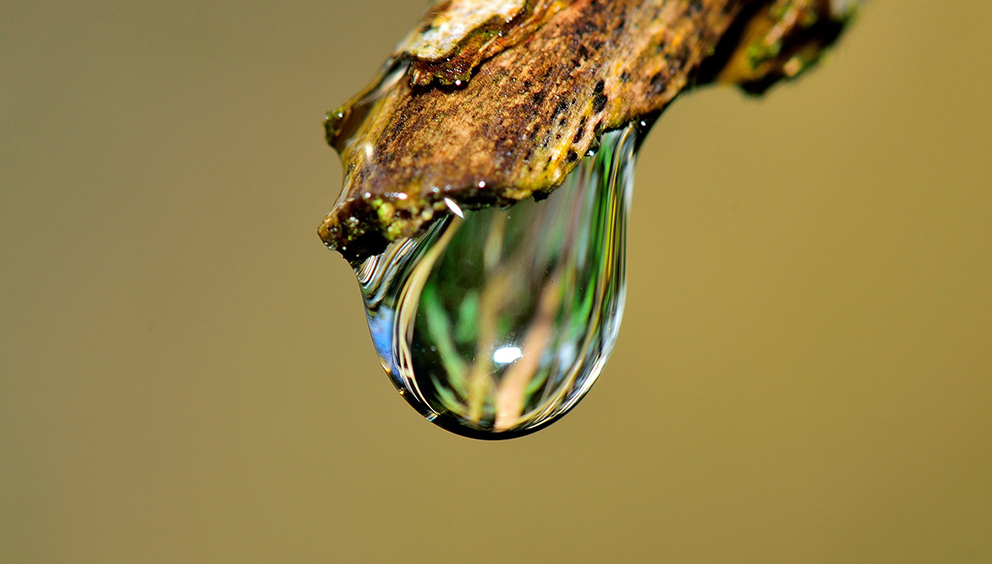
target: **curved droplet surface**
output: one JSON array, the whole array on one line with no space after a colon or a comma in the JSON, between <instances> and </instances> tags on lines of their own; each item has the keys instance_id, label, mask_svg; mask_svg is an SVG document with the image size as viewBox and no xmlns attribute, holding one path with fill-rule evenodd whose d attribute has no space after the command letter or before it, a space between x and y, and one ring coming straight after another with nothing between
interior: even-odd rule
<instances>
[{"instance_id":1,"label":"curved droplet surface","mask_svg":"<svg viewBox=\"0 0 992 564\"><path fill-rule=\"evenodd\" d=\"M548 199L522 201L506 209L461 210L451 202L452 214L436 222L420 236L392 242L382 254L369 258L356 270L366 307L369 327L378 356L397 389L424 417L457 434L484 439L504 439L535 431L565 414L585 395L601 371L615 342L624 306L625 231L632 188L636 130L631 127L604 134L597 154L585 158Z\"/></svg>"}]
</instances>

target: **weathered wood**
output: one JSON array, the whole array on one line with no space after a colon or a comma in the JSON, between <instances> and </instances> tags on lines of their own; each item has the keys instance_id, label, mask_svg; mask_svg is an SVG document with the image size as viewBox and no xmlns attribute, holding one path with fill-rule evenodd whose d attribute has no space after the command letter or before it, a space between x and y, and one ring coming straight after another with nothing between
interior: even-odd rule
<instances>
[{"instance_id":1,"label":"weathered wood","mask_svg":"<svg viewBox=\"0 0 992 564\"><path fill-rule=\"evenodd\" d=\"M446 197L464 208L503 205L553 191L606 131L634 122L647 126L685 88L716 81L737 84L752 92L761 92L779 79L794 77L810 66L838 35L857 7L856 0L446 0L436 3L369 88L327 116L327 141L338 150L346 170L341 196L318 230L326 246L339 251L354 264L382 250L388 241L415 233L447 210Z\"/></svg>"}]
</instances>

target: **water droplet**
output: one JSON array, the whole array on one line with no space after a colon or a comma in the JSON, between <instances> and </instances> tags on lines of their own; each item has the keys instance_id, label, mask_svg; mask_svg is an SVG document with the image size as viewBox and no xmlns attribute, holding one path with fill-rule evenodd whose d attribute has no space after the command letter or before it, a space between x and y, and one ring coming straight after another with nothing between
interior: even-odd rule
<instances>
[{"instance_id":1,"label":"water droplet","mask_svg":"<svg viewBox=\"0 0 992 564\"><path fill-rule=\"evenodd\" d=\"M325 133L328 143L340 152L355 140L354 137L368 114L377 102L389 93L394 86L405 76L409 66L409 61L399 58L388 60L380 71L376 82L367 89L357 101L327 113L325 117ZM367 152L371 152L371 145L365 148Z\"/></svg>"},{"instance_id":2,"label":"water droplet","mask_svg":"<svg viewBox=\"0 0 992 564\"><path fill-rule=\"evenodd\" d=\"M402 396L427 419L455 433L477 438L500 439L526 434L555 421L578 403L599 375L615 342L624 304L625 229L633 180L635 128L606 132L596 156L583 159L559 188L543 201L527 200L505 209L464 210L461 217L451 214L435 222L423 234L391 243L384 252L365 261L356 271L363 294L372 341L383 366Z\"/></svg>"}]
</instances>

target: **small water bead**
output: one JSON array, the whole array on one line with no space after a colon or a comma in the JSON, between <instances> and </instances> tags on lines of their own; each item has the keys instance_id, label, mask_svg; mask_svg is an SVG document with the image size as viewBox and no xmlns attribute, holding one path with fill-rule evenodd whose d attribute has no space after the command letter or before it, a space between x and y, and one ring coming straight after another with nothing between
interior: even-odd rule
<instances>
[{"instance_id":1,"label":"small water bead","mask_svg":"<svg viewBox=\"0 0 992 564\"><path fill-rule=\"evenodd\" d=\"M583 398L601 371L615 341L624 305L625 230L633 181L635 127L605 133L596 156L587 157L547 199L522 201L507 209L461 210L453 201L446 203L452 212L418 236L393 242L384 252L365 261L356 271L363 294L371 336L382 365L403 397L427 419L457 434L486 439L508 438L532 432L560 418Z\"/></svg>"}]
</instances>

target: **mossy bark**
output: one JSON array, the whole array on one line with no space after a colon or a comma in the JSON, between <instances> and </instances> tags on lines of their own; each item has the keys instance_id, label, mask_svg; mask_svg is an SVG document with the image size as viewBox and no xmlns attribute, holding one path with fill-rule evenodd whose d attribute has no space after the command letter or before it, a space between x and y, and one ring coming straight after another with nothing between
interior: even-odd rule
<instances>
[{"instance_id":1,"label":"mossy bark","mask_svg":"<svg viewBox=\"0 0 992 564\"><path fill-rule=\"evenodd\" d=\"M783 78L793 78L815 63L855 13L858 2L849 0L446 0L435 4L386 65L376 82L326 118L327 141L340 153L346 172L341 196L318 230L322 240L354 264L382 250L389 241L416 233L441 214L448 213L447 198L462 208L508 205L529 197L542 197L557 187L582 156L595 148L602 133L634 122L645 129L685 89L715 82L736 84L756 94Z\"/></svg>"}]
</instances>

